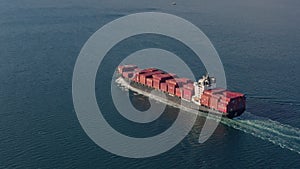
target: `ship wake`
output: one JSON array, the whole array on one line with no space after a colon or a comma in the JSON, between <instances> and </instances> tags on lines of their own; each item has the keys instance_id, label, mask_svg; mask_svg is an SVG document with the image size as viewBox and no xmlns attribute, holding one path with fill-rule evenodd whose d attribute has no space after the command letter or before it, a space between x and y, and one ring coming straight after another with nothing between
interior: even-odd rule
<instances>
[{"instance_id":1,"label":"ship wake","mask_svg":"<svg viewBox=\"0 0 300 169\"><path fill-rule=\"evenodd\" d=\"M254 115L249 112L243 112L245 113L241 116L237 118L232 120L230 119L222 119L222 123L230 127L243 131L243 132L248 133L254 136L270 142L283 148L285 148L300 154L300 129L284 124L278 122L270 119L261 117Z\"/></svg>"}]
</instances>

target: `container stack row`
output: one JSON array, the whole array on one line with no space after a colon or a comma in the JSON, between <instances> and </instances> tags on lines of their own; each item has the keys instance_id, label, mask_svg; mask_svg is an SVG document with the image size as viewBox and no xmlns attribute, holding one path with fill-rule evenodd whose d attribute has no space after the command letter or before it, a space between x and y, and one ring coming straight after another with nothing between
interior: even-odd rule
<instances>
[{"instance_id":1,"label":"container stack row","mask_svg":"<svg viewBox=\"0 0 300 169\"><path fill-rule=\"evenodd\" d=\"M234 112L245 108L246 104L246 100L245 95L240 93L234 92L229 91L221 88L215 88L217 89L213 89L204 91L200 100L201 105L203 105L219 111L222 112Z\"/></svg>"},{"instance_id":2,"label":"container stack row","mask_svg":"<svg viewBox=\"0 0 300 169\"><path fill-rule=\"evenodd\" d=\"M190 101L192 97L194 94L194 88L192 80L191 80L187 78L180 78L175 74L170 73L166 73L155 68L150 68L141 70L135 65L126 65L122 66L118 66L118 72L125 78L130 78L134 81L142 84L170 94Z\"/></svg>"}]
</instances>

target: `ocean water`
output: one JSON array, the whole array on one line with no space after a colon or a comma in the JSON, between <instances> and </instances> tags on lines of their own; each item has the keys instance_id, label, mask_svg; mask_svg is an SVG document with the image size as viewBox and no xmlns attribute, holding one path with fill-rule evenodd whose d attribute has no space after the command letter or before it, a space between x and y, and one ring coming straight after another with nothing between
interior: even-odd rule
<instances>
[{"instance_id":1,"label":"ocean water","mask_svg":"<svg viewBox=\"0 0 300 169\"><path fill-rule=\"evenodd\" d=\"M300 96L299 89L300 80L298 74L300 70L300 24L298 20L300 2L295 0L260 0L245 1L229 0L223 1L209 0L176 1L176 5L172 5L172 1L140 1L136 0L120 1L113 0L109 1L49 0L40 1L0 0L0 7L0 152L0 168L300 168ZM219 54L225 69L228 88L248 94L247 111L240 117L234 120L223 119L211 138L201 145L197 141L205 118L200 115L193 129L183 141L171 150L158 156L142 159L134 159L117 156L98 147L85 133L81 127L75 113L72 98L72 73L78 55L83 45L92 34L102 26L111 21L125 15L144 11L164 12L174 14L188 20L196 25L209 37ZM159 133L169 127L176 117L177 108L168 107L163 116L148 126L142 126L125 120L115 111L109 97L104 97L109 88L103 79L112 80L109 68L99 70L96 81L96 93L99 105L104 105L105 117L118 131L133 136L145 137ZM121 43L110 54L116 56L121 56L140 48L144 45L153 47L167 45L178 54L189 55L176 43L169 43L168 39L149 36L146 38L134 37L129 44ZM139 96L133 96L132 102L140 106L139 109L147 109L149 105L146 98ZM191 69L201 75L205 73L201 63L193 62L193 57L190 57ZM120 57L106 60L106 65L112 69ZM119 94L125 94L124 90L120 89Z\"/></svg>"}]
</instances>

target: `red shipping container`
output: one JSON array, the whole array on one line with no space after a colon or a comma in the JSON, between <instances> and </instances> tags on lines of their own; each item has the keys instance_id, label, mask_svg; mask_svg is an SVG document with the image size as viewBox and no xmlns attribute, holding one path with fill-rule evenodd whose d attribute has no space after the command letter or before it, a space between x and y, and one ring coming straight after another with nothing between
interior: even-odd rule
<instances>
[{"instance_id":1,"label":"red shipping container","mask_svg":"<svg viewBox=\"0 0 300 169\"><path fill-rule=\"evenodd\" d=\"M218 93L224 92L226 90L223 88L214 88L216 89L205 90L204 93L211 96L212 95Z\"/></svg>"},{"instance_id":2,"label":"red shipping container","mask_svg":"<svg viewBox=\"0 0 300 169\"><path fill-rule=\"evenodd\" d=\"M159 90L159 85L153 85L154 88Z\"/></svg>"},{"instance_id":3,"label":"red shipping container","mask_svg":"<svg viewBox=\"0 0 300 169\"><path fill-rule=\"evenodd\" d=\"M148 72L144 72L140 71L141 72L137 72L136 75L137 77L138 75L138 81L140 79L141 75L146 73Z\"/></svg>"},{"instance_id":4,"label":"red shipping container","mask_svg":"<svg viewBox=\"0 0 300 169\"><path fill-rule=\"evenodd\" d=\"M220 108L224 108L223 109L227 107L228 103L224 103L219 101L218 104L218 109Z\"/></svg>"},{"instance_id":5,"label":"red shipping container","mask_svg":"<svg viewBox=\"0 0 300 169\"><path fill-rule=\"evenodd\" d=\"M223 95L219 94L218 94L214 94L211 96L219 100L219 98L220 100Z\"/></svg>"},{"instance_id":6,"label":"red shipping container","mask_svg":"<svg viewBox=\"0 0 300 169\"><path fill-rule=\"evenodd\" d=\"M165 74L161 73L163 74L159 74L153 75L153 77L154 79L161 80L162 78L170 76L171 75Z\"/></svg>"},{"instance_id":7,"label":"red shipping container","mask_svg":"<svg viewBox=\"0 0 300 169\"><path fill-rule=\"evenodd\" d=\"M183 91L183 98L189 100L191 100L192 95L194 94L193 91L186 88L184 88Z\"/></svg>"},{"instance_id":8,"label":"red shipping container","mask_svg":"<svg viewBox=\"0 0 300 169\"><path fill-rule=\"evenodd\" d=\"M218 104L218 108L226 108L227 106L227 104L224 104L219 102Z\"/></svg>"},{"instance_id":9,"label":"red shipping container","mask_svg":"<svg viewBox=\"0 0 300 169\"><path fill-rule=\"evenodd\" d=\"M142 83L145 84L146 82L143 83L143 82L141 82L141 79L143 80L144 81L144 78L141 78L142 76L142 75L153 72L153 71L157 71L155 70L157 69L152 68L141 70L138 72L136 72L136 76L139 76L137 78L138 82Z\"/></svg>"},{"instance_id":10,"label":"red shipping container","mask_svg":"<svg viewBox=\"0 0 300 169\"><path fill-rule=\"evenodd\" d=\"M136 82L140 82L140 77L138 72L136 75L135 73L136 81Z\"/></svg>"},{"instance_id":11,"label":"red shipping container","mask_svg":"<svg viewBox=\"0 0 300 169\"><path fill-rule=\"evenodd\" d=\"M188 79L184 78L177 78L173 79L175 80L178 86L182 87L185 83L185 81Z\"/></svg>"},{"instance_id":12,"label":"red shipping container","mask_svg":"<svg viewBox=\"0 0 300 169\"><path fill-rule=\"evenodd\" d=\"M167 88L167 84L165 83L160 83L160 89L165 92L168 92Z\"/></svg>"},{"instance_id":13,"label":"red shipping container","mask_svg":"<svg viewBox=\"0 0 300 169\"><path fill-rule=\"evenodd\" d=\"M157 84L156 80L155 82L153 78L153 87L156 89L160 89L160 83L158 82Z\"/></svg>"},{"instance_id":14,"label":"red shipping container","mask_svg":"<svg viewBox=\"0 0 300 169\"><path fill-rule=\"evenodd\" d=\"M153 78L153 87L157 89L159 89L160 84L160 80L156 79ZM154 75L153 74L153 76L154 76Z\"/></svg>"},{"instance_id":15,"label":"red shipping container","mask_svg":"<svg viewBox=\"0 0 300 169\"><path fill-rule=\"evenodd\" d=\"M140 81L139 82L143 84L146 84L146 78L148 78L152 77L153 74L158 74L162 72L160 71L153 71L155 72L150 72L142 74L139 74L139 79Z\"/></svg>"},{"instance_id":16,"label":"red shipping container","mask_svg":"<svg viewBox=\"0 0 300 169\"><path fill-rule=\"evenodd\" d=\"M223 96L222 95L221 100L225 102L228 102L232 99L227 97Z\"/></svg>"},{"instance_id":17,"label":"red shipping container","mask_svg":"<svg viewBox=\"0 0 300 169\"><path fill-rule=\"evenodd\" d=\"M227 111L228 104L222 103L219 102L218 105L217 111L218 109L218 111L226 113Z\"/></svg>"},{"instance_id":18,"label":"red shipping container","mask_svg":"<svg viewBox=\"0 0 300 169\"><path fill-rule=\"evenodd\" d=\"M146 79L147 83L147 86L152 87L153 86L153 82L152 78L148 78Z\"/></svg>"},{"instance_id":19,"label":"red shipping container","mask_svg":"<svg viewBox=\"0 0 300 169\"><path fill-rule=\"evenodd\" d=\"M225 113L227 113L227 107L225 106L218 106L218 111Z\"/></svg>"},{"instance_id":20,"label":"red shipping container","mask_svg":"<svg viewBox=\"0 0 300 169\"><path fill-rule=\"evenodd\" d=\"M176 85L177 85L177 81L176 83L175 79L168 79L170 80L166 80L166 82L169 86L169 84Z\"/></svg>"},{"instance_id":21,"label":"red shipping container","mask_svg":"<svg viewBox=\"0 0 300 169\"><path fill-rule=\"evenodd\" d=\"M188 84L183 85L183 87L190 90L194 90L194 86L193 83L186 83Z\"/></svg>"},{"instance_id":22,"label":"red shipping container","mask_svg":"<svg viewBox=\"0 0 300 169\"><path fill-rule=\"evenodd\" d=\"M184 83L180 78L176 78L174 79L170 79L165 81L169 84L175 85L177 88L178 86L181 87L185 84Z\"/></svg>"},{"instance_id":23,"label":"red shipping container","mask_svg":"<svg viewBox=\"0 0 300 169\"><path fill-rule=\"evenodd\" d=\"M243 97L244 95L244 94L236 92L228 91L229 90L223 92L223 96L230 98Z\"/></svg>"},{"instance_id":24,"label":"red shipping container","mask_svg":"<svg viewBox=\"0 0 300 169\"><path fill-rule=\"evenodd\" d=\"M202 93L210 96L212 95L212 91L210 90L206 90Z\"/></svg>"},{"instance_id":25,"label":"red shipping container","mask_svg":"<svg viewBox=\"0 0 300 169\"><path fill-rule=\"evenodd\" d=\"M155 74L159 74L162 72L160 71L152 71L154 72L150 72L142 74L139 76L143 76L147 78L149 77L153 77L151 76Z\"/></svg>"},{"instance_id":26,"label":"red shipping container","mask_svg":"<svg viewBox=\"0 0 300 169\"><path fill-rule=\"evenodd\" d=\"M148 73L144 73L139 75L141 80L142 77L143 78L147 78L152 76L154 72L146 72Z\"/></svg>"},{"instance_id":27,"label":"red shipping container","mask_svg":"<svg viewBox=\"0 0 300 169\"><path fill-rule=\"evenodd\" d=\"M203 105L209 107L210 101L210 96L205 94L204 93L201 97L200 101L201 105Z\"/></svg>"},{"instance_id":28,"label":"red shipping container","mask_svg":"<svg viewBox=\"0 0 300 169\"><path fill-rule=\"evenodd\" d=\"M181 89L179 88L175 88L175 94L177 97L181 97Z\"/></svg>"},{"instance_id":29,"label":"red shipping container","mask_svg":"<svg viewBox=\"0 0 300 169\"><path fill-rule=\"evenodd\" d=\"M167 84L168 88L167 86L168 90L168 93L173 94L171 95L175 95L175 85L171 84Z\"/></svg>"},{"instance_id":30,"label":"red shipping container","mask_svg":"<svg viewBox=\"0 0 300 169\"><path fill-rule=\"evenodd\" d=\"M153 79L157 79L160 80L162 75L163 74L155 74L154 76L153 74Z\"/></svg>"},{"instance_id":31,"label":"red shipping container","mask_svg":"<svg viewBox=\"0 0 300 169\"><path fill-rule=\"evenodd\" d=\"M154 76L153 74L153 79L158 80L156 81L164 82L169 79L173 79L171 78L173 77L168 74L155 74Z\"/></svg>"},{"instance_id":32,"label":"red shipping container","mask_svg":"<svg viewBox=\"0 0 300 169\"><path fill-rule=\"evenodd\" d=\"M146 84L146 80L145 76L141 76L140 74L139 78L139 82L142 84Z\"/></svg>"},{"instance_id":33,"label":"red shipping container","mask_svg":"<svg viewBox=\"0 0 300 169\"><path fill-rule=\"evenodd\" d=\"M210 101L209 106L210 108L215 109L217 110L218 106L218 100L219 102L218 98L212 97L210 97Z\"/></svg>"},{"instance_id":34,"label":"red shipping container","mask_svg":"<svg viewBox=\"0 0 300 169\"><path fill-rule=\"evenodd\" d=\"M229 100L224 100L222 97L219 101L219 102L227 105L228 104L230 100L228 101Z\"/></svg>"},{"instance_id":35,"label":"red shipping container","mask_svg":"<svg viewBox=\"0 0 300 169\"><path fill-rule=\"evenodd\" d=\"M151 77L153 77L153 82L156 83L160 83L160 80L159 79L155 79L154 76L157 74L155 74Z\"/></svg>"}]
</instances>

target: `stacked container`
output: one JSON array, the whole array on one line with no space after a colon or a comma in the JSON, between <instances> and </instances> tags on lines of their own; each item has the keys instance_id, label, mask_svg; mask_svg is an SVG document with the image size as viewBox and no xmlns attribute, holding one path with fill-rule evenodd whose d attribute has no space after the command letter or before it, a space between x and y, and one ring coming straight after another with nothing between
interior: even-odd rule
<instances>
[{"instance_id":1,"label":"stacked container","mask_svg":"<svg viewBox=\"0 0 300 169\"><path fill-rule=\"evenodd\" d=\"M168 92L173 95L175 95L179 97L183 96L181 94L182 91L178 89L177 89L177 93L176 90L176 88L182 88L187 82L190 82L190 80L186 78L176 78L167 80L166 81L168 88Z\"/></svg>"},{"instance_id":2,"label":"stacked container","mask_svg":"<svg viewBox=\"0 0 300 169\"><path fill-rule=\"evenodd\" d=\"M194 85L192 83L188 83L183 85L183 91L182 89L183 95L182 93L183 98L190 101L192 97L194 94Z\"/></svg>"},{"instance_id":3,"label":"stacked container","mask_svg":"<svg viewBox=\"0 0 300 169\"><path fill-rule=\"evenodd\" d=\"M169 74L157 74L153 75L153 87L156 89L160 89L160 83L162 83L166 81L167 79L171 79L173 77Z\"/></svg>"},{"instance_id":4,"label":"stacked container","mask_svg":"<svg viewBox=\"0 0 300 169\"><path fill-rule=\"evenodd\" d=\"M217 93L221 93L227 90L223 88L216 88L214 89L206 90L205 89L204 94L210 95L208 96L212 96L212 95Z\"/></svg>"},{"instance_id":5,"label":"stacked container","mask_svg":"<svg viewBox=\"0 0 300 169\"><path fill-rule=\"evenodd\" d=\"M201 105L208 107L209 107L210 103L210 96L204 93L205 94L202 94L200 101Z\"/></svg>"},{"instance_id":6,"label":"stacked container","mask_svg":"<svg viewBox=\"0 0 300 169\"><path fill-rule=\"evenodd\" d=\"M161 71L152 71L154 72L149 72L141 74L139 74L139 82L145 85L146 85L146 78L148 78L152 77L152 75L156 74L160 74L163 72Z\"/></svg>"},{"instance_id":7,"label":"stacked container","mask_svg":"<svg viewBox=\"0 0 300 169\"><path fill-rule=\"evenodd\" d=\"M141 74L145 74L151 72L157 71L157 69L153 68L149 68L147 69L136 71L135 75L136 77L136 82L140 82L140 78Z\"/></svg>"},{"instance_id":8,"label":"stacked container","mask_svg":"<svg viewBox=\"0 0 300 169\"><path fill-rule=\"evenodd\" d=\"M181 89L177 87L176 89L175 87L175 94L177 97L181 97Z\"/></svg>"},{"instance_id":9,"label":"stacked container","mask_svg":"<svg viewBox=\"0 0 300 169\"><path fill-rule=\"evenodd\" d=\"M170 95L175 95L175 89L176 89L175 85L170 83L170 85L167 81L167 85L168 93L172 94Z\"/></svg>"},{"instance_id":10,"label":"stacked container","mask_svg":"<svg viewBox=\"0 0 300 169\"><path fill-rule=\"evenodd\" d=\"M146 81L146 85L150 87L153 87L153 79L151 78L147 78Z\"/></svg>"},{"instance_id":11,"label":"stacked container","mask_svg":"<svg viewBox=\"0 0 300 169\"><path fill-rule=\"evenodd\" d=\"M160 90L162 90L164 92L168 92L167 84L165 83L160 83Z\"/></svg>"},{"instance_id":12,"label":"stacked container","mask_svg":"<svg viewBox=\"0 0 300 169\"><path fill-rule=\"evenodd\" d=\"M244 94L233 92L220 88L215 88L217 89L208 90L204 91L204 92L201 98L200 103L205 106L225 113L232 112L236 112L240 110L245 109L245 105L246 99L244 95Z\"/></svg>"}]
</instances>

